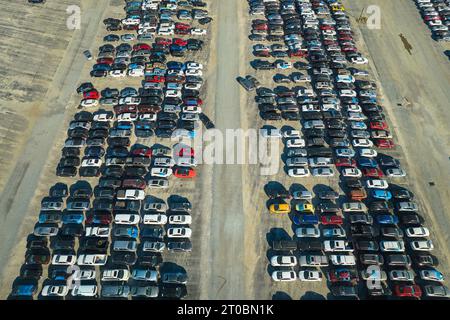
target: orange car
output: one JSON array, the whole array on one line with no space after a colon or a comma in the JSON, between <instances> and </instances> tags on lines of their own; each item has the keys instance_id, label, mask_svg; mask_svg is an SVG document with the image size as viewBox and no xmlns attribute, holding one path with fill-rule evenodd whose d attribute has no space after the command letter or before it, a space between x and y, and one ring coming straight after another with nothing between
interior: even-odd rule
<instances>
[{"instance_id":1,"label":"orange car","mask_svg":"<svg viewBox=\"0 0 450 320\"><path fill-rule=\"evenodd\" d=\"M291 209L289 204L283 203L280 203L276 204L271 204L269 208L270 213L275 214L285 214L290 213Z\"/></svg>"},{"instance_id":2,"label":"orange car","mask_svg":"<svg viewBox=\"0 0 450 320\"><path fill-rule=\"evenodd\" d=\"M367 198L367 194L364 188L355 188L357 189L352 189L349 194L350 199L356 201L361 201Z\"/></svg>"}]
</instances>

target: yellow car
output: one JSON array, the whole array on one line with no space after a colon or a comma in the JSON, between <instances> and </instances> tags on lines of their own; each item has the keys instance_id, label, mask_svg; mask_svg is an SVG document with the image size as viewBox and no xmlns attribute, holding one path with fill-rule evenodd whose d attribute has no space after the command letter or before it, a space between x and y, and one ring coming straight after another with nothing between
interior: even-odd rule
<instances>
[{"instance_id":1,"label":"yellow car","mask_svg":"<svg viewBox=\"0 0 450 320\"><path fill-rule=\"evenodd\" d=\"M331 7L332 9L332 11L345 11L345 7L341 5L335 5Z\"/></svg>"},{"instance_id":2,"label":"yellow car","mask_svg":"<svg viewBox=\"0 0 450 320\"><path fill-rule=\"evenodd\" d=\"M280 203L282 204L273 204L269 206L270 213L275 214L285 214L290 212L291 210L290 205L285 203Z\"/></svg>"},{"instance_id":3,"label":"yellow car","mask_svg":"<svg viewBox=\"0 0 450 320\"><path fill-rule=\"evenodd\" d=\"M308 203L300 203L295 206L296 211L303 213L309 213L313 214L314 212L314 208L312 204Z\"/></svg>"}]
</instances>

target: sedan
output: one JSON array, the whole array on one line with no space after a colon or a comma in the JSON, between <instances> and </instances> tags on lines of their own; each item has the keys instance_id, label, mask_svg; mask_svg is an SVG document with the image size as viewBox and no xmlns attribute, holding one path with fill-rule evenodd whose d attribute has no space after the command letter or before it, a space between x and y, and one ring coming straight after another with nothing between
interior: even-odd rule
<instances>
[{"instance_id":1,"label":"sedan","mask_svg":"<svg viewBox=\"0 0 450 320\"><path fill-rule=\"evenodd\" d=\"M294 256L273 256L270 260L271 265L275 267L279 267L277 266L284 267L293 267L297 265L297 258Z\"/></svg>"},{"instance_id":2,"label":"sedan","mask_svg":"<svg viewBox=\"0 0 450 320\"><path fill-rule=\"evenodd\" d=\"M323 275L320 271L314 270L301 270L303 271L299 271L298 276L299 280L302 281L322 281L323 277Z\"/></svg>"},{"instance_id":3,"label":"sedan","mask_svg":"<svg viewBox=\"0 0 450 320\"><path fill-rule=\"evenodd\" d=\"M272 279L275 281L282 281L284 282L293 281L297 280L297 276L295 272L296 271L274 271L272 274Z\"/></svg>"}]
</instances>

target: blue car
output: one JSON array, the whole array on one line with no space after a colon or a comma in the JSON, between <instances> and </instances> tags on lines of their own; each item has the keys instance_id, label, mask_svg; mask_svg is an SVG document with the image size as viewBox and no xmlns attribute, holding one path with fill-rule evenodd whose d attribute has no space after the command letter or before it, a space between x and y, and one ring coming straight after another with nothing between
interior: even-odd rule
<instances>
[{"instance_id":1,"label":"blue car","mask_svg":"<svg viewBox=\"0 0 450 320\"><path fill-rule=\"evenodd\" d=\"M180 46L176 44L172 44L171 46L170 44L170 51L176 51L180 52L188 50L186 46Z\"/></svg>"},{"instance_id":2,"label":"blue car","mask_svg":"<svg viewBox=\"0 0 450 320\"><path fill-rule=\"evenodd\" d=\"M358 166L368 168L377 168L378 166L376 160L369 158L365 158L359 158L358 161Z\"/></svg>"},{"instance_id":3,"label":"blue car","mask_svg":"<svg viewBox=\"0 0 450 320\"><path fill-rule=\"evenodd\" d=\"M442 273L433 268L430 268L426 269L420 270L420 274L421 278L425 280L438 281L440 282L444 280L444 277Z\"/></svg>"},{"instance_id":4,"label":"blue car","mask_svg":"<svg viewBox=\"0 0 450 320\"><path fill-rule=\"evenodd\" d=\"M135 63L133 63L129 65L128 68L130 70L141 68L142 68L142 65Z\"/></svg>"},{"instance_id":5,"label":"blue car","mask_svg":"<svg viewBox=\"0 0 450 320\"><path fill-rule=\"evenodd\" d=\"M170 61L167 63L167 67L168 69L179 70L184 70L185 68L184 64L179 62L174 61Z\"/></svg>"},{"instance_id":6,"label":"blue car","mask_svg":"<svg viewBox=\"0 0 450 320\"><path fill-rule=\"evenodd\" d=\"M189 98L185 100L184 103L187 106L198 106L198 102L197 99L196 99Z\"/></svg>"},{"instance_id":7,"label":"blue car","mask_svg":"<svg viewBox=\"0 0 450 320\"><path fill-rule=\"evenodd\" d=\"M15 287L12 292L11 295L14 296L19 297L17 296L28 297L32 297L36 292L37 288L38 287L32 284L20 284Z\"/></svg>"},{"instance_id":8,"label":"blue car","mask_svg":"<svg viewBox=\"0 0 450 320\"><path fill-rule=\"evenodd\" d=\"M149 122L140 122L135 124L135 129L138 130L149 130L153 128L153 125Z\"/></svg>"},{"instance_id":9,"label":"blue car","mask_svg":"<svg viewBox=\"0 0 450 320\"><path fill-rule=\"evenodd\" d=\"M78 224L82 224L84 220L84 216L83 213L72 213L68 214L64 214L62 220L64 225L65 224L71 224L69 223Z\"/></svg>"},{"instance_id":10,"label":"blue car","mask_svg":"<svg viewBox=\"0 0 450 320\"><path fill-rule=\"evenodd\" d=\"M378 223L379 224L388 224L390 225L395 224L393 225L398 224L399 220L397 216L395 215L383 214L379 214L381 215L376 215L376 220Z\"/></svg>"},{"instance_id":11,"label":"blue car","mask_svg":"<svg viewBox=\"0 0 450 320\"><path fill-rule=\"evenodd\" d=\"M97 64L93 65L93 70L96 71L110 71L111 67L110 65L104 64Z\"/></svg>"},{"instance_id":12,"label":"blue car","mask_svg":"<svg viewBox=\"0 0 450 320\"><path fill-rule=\"evenodd\" d=\"M293 221L295 225L310 224L318 224L319 220L317 215L311 214L303 214L299 215L295 215L293 218Z\"/></svg>"},{"instance_id":13,"label":"blue car","mask_svg":"<svg viewBox=\"0 0 450 320\"><path fill-rule=\"evenodd\" d=\"M119 121L121 122L117 122L115 128L118 129L124 130L128 130L132 129L132 123L127 121Z\"/></svg>"},{"instance_id":14,"label":"blue car","mask_svg":"<svg viewBox=\"0 0 450 320\"><path fill-rule=\"evenodd\" d=\"M354 129L365 130L367 129L367 125L363 122L357 121L358 122L354 122L353 121L352 126Z\"/></svg>"},{"instance_id":15,"label":"blue car","mask_svg":"<svg viewBox=\"0 0 450 320\"><path fill-rule=\"evenodd\" d=\"M371 189L370 191L370 195L374 198L388 201L389 200L392 198L392 194L389 191L381 189Z\"/></svg>"}]
</instances>

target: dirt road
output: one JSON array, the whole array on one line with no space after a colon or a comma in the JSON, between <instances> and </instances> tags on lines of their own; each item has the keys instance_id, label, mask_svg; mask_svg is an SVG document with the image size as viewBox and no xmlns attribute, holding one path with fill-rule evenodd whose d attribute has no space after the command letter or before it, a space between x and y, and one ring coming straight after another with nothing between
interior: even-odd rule
<instances>
[{"instance_id":1,"label":"dirt road","mask_svg":"<svg viewBox=\"0 0 450 320\"><path fill-rule=\"evenodd\" d=\"M243 168L239 165L231 165L215 164L213 168L212 203L209 246L210 254L210 271L207 297L214 299L242 299L244 290L243 273L243 240L244 234L242 190L242 172ZM216 91L215 104L215 127L223 132L227 129L241 128L239 87L233 82L239 73L239 46L241 35L236 28L238 24L237 18L238 0L220 1L218 9L219 14L217 22L217 64L216 87L221 89Z\"/></svg>"},{"instance_id":2,"label":"dirt road","mask_svg":"<svg viewBox=\"0 0 450 320\"><path fill-rule=\"evenodd\" d=\"M431 39L430 33L413 1L409 0L386 1L382 0L366 0L354 1L344 0L346 7L354 17L358 17L364 8L370 5L378 5L381 10L381 30L369 30L365 25L359 27L373 63L372 68L379 79L386 99L382 102L394 125L396 137L404 152L404 159L400 160L407 165L409 176L408 180L417 195L417 199L423 208L422 213L433 231L433 240L441 254L437 254L441 261L446 261L449 266L450 230L450 188L449 143L450 133L448 129L450 118L448 111L448 104L450 100L450 63L443 53L447 48ZM441 267L444 273L449 268Z\"/></svg>"}]
</instances>

